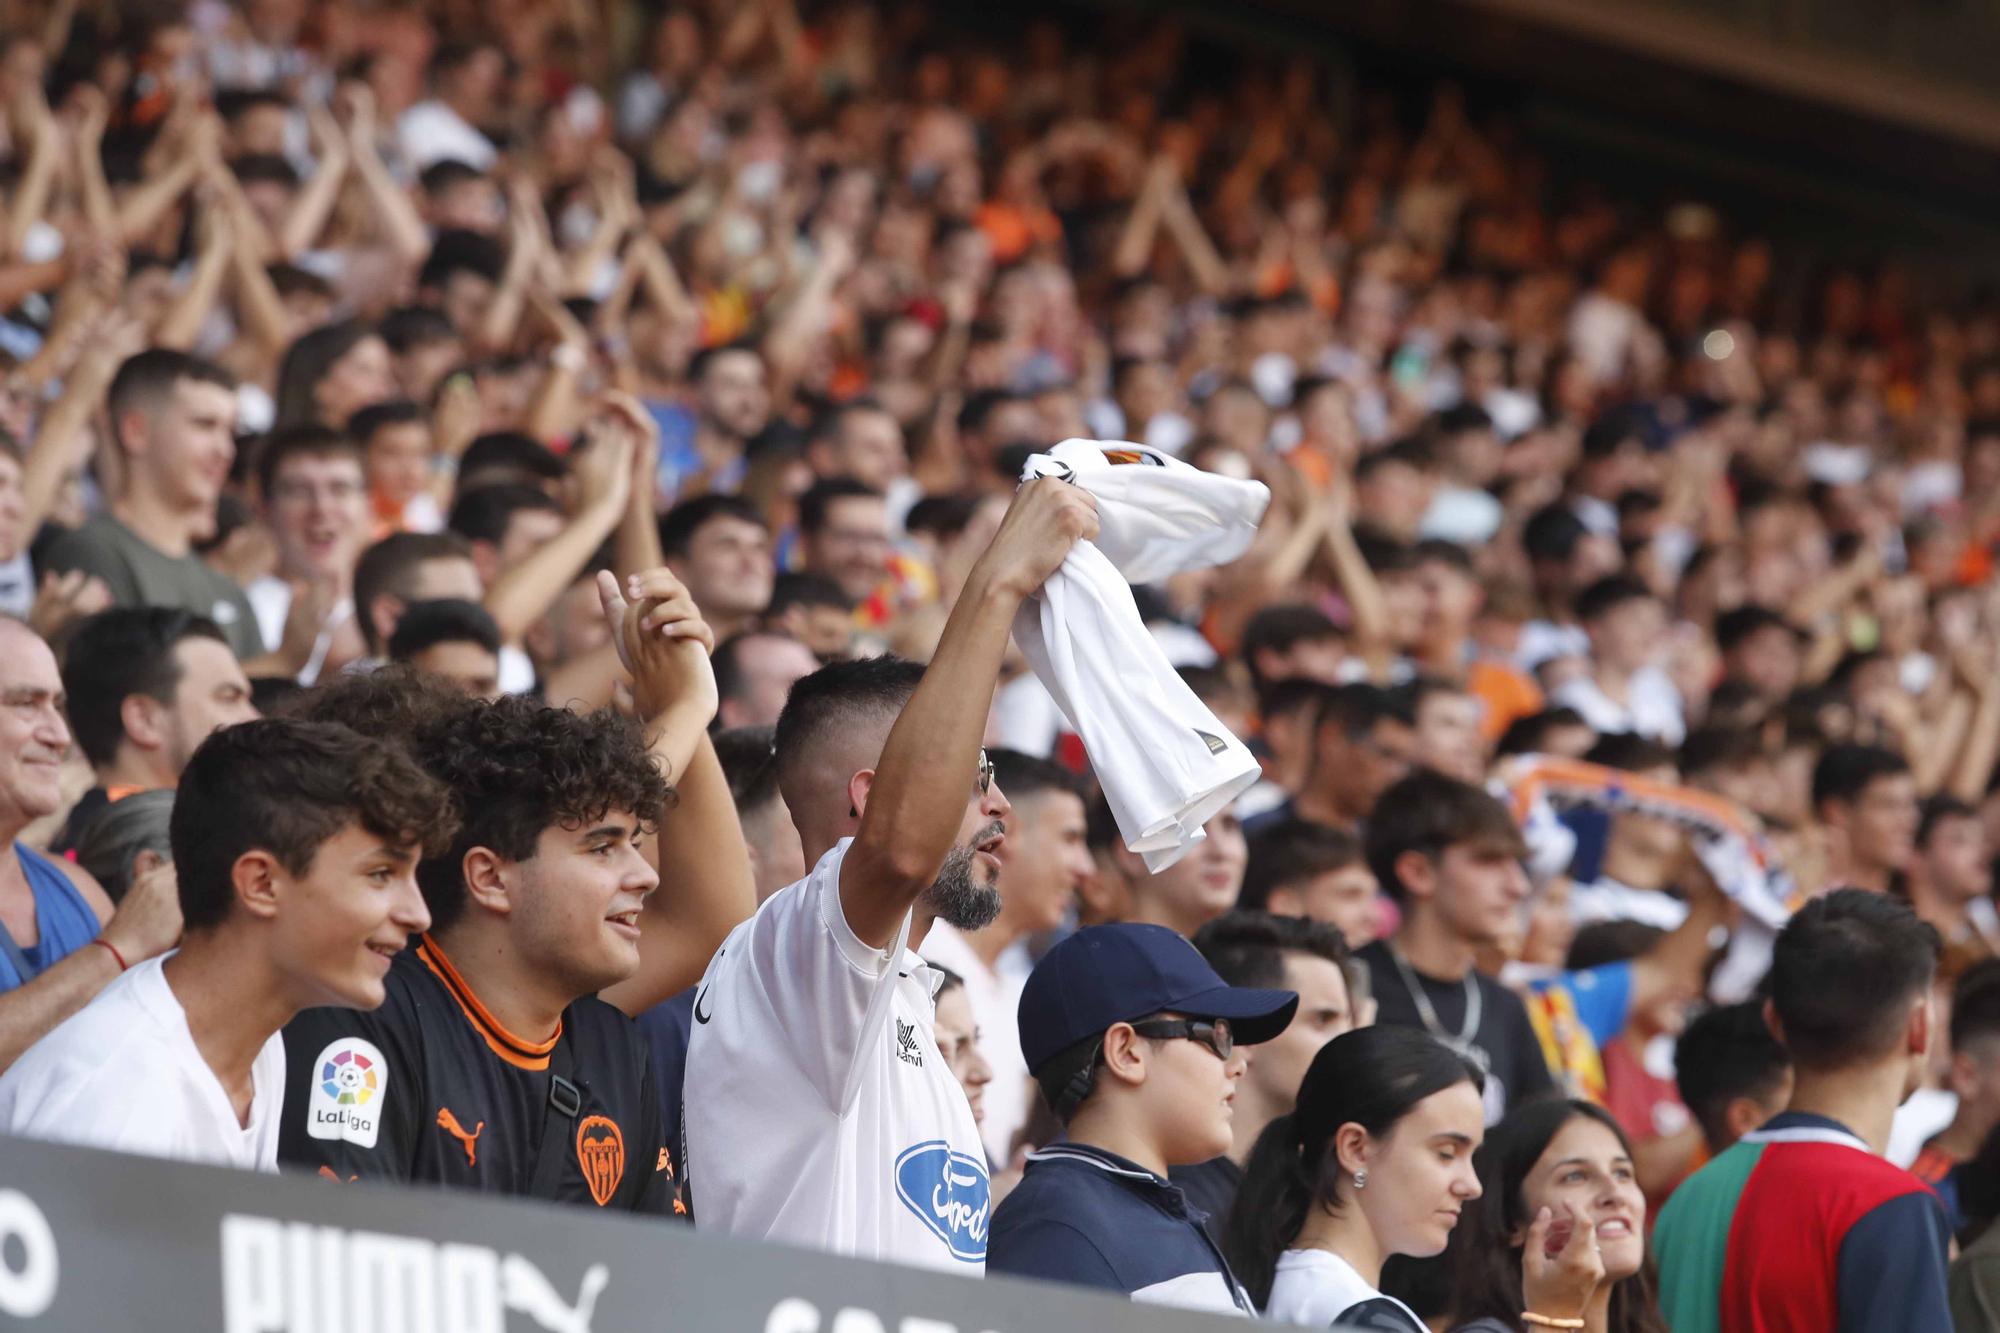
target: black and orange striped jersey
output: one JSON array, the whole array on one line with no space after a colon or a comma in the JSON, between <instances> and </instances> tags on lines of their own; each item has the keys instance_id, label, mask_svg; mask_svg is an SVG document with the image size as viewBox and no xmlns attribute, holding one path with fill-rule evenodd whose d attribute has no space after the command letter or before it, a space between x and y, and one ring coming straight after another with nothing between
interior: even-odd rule
<instances>
[{"instance_id":1,"label":"black and orange striped jersey","mask_svg":"<svg viewBox=\"0 0 2000 1333\"><path fill-rule=\"evenodd\" d=\"M387 977L387 999L378 1011L325 1008L303 1011L283 1030L288 1070L279 1148L280 1164L338 1180L371 1179L440 1184L511 1196L532 1196L556 1063L576 1086L581 1102L562 1124L564 1161L555 1188L559 1201L641 1213L670 1214L676 1210L673 1171L648 1045L629 1017L593 996L577 1000L564 1011L556 1037L533 1043L507 1031L473 993L434 939L424 935L396 958Z\"/></svg>"}]
</instances>

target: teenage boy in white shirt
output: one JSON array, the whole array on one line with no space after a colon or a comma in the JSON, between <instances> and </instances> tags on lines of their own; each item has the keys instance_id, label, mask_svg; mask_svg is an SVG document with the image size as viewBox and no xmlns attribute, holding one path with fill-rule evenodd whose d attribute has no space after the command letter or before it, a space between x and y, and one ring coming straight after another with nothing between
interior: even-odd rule
<instances>
[{"instance_id":1,"label":"teenage boy in white shirt","mask_svg":"<svg viewBox=\"0 0 2000 1333\"><path fill-rule=\"evenodd\" d=\"M1095 505L1084 491L1046 478L1024 485L965 584L928 668L889 659L837 664L797 682L777 726L776 753L781 787L813 870L775 895L724 943L698 990L685 1080L686 1172L695 1223L701 1228L976 1275L984 1270L991 1191L978 1126L932 1035L936 975L916 953L935 919L973 931L998 913L996 879L1007 806L979 746L1013 617L1078 541L1096 535Z\"/></svg>"},{"instance_id":2,"label":"teenage boy in white shirt","mask_svg":"<svg viewBox=\"0 0 2000 1333\"><path fill-rule=\"evenodd\" d=\"M420 852L449 835L452 823L447 793L402 753L334 724L267 718L214 732L193 755L177 789L170 834L186 930L179 950L135 965L23 1055L0 1080L0 1128L13 1135L275 1173L285 1067L280 1028L303 1008L328 1005L370 1009L382 1004L390 961L430 920L413 874Z\"/></svg>"}]
</instances>

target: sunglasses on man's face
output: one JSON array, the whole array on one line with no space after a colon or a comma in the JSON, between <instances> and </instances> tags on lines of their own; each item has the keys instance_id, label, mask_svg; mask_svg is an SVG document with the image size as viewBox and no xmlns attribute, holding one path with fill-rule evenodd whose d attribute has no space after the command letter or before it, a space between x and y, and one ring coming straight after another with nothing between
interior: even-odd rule
<instances>
[{"instance_id":1,"label":"sunglasses on man's face","mask_svg":"<svg viewBox=\"0 0 2000 1333\"><path fill-rule=\"evenodd\" d=\"M1211 1020L1172 1019L1147 1020L1132 1024L1133 1030L1140 1036L1157 1039L1185 1039L1197 1042L1207 1047L1220 1059L1226 1061L1232 1056L1234 1045L1233 1033L1229 1020L1219 1018Z\"/></svg>"},{"instance_id":2,"label":"sunglasses on man's face","mask_svg":"<svg viewBox=\"0 0 2000 1333\"><path fill-rule=\"evenodd\" d=\"M986 750L982 748L979 753L976 781L977 792L983 797L989 794L994 780L994 766Z\"/></svg>"}]
</instances>

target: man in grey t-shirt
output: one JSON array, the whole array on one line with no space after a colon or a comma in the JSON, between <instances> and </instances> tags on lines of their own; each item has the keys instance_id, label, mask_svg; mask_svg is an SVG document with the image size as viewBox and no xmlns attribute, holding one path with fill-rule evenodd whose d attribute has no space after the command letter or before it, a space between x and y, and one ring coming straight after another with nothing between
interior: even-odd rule
<instances>
[{"instance_id":1,"label":"man in grey t-shirt","mask_svg":"<svg viewBox=\"0 0 2000 1333\"><path fill-rule=\"evenodd\" d=\"M267 651L244 589L193 554L193 543L214 530L216 504L234 457L235 384L228 372L204 360L170 349L149 349L128 359L118 370L107 395L113 436L125 481L108 510L51 543L46 567L60 572L79 568L102 579L118 606L175 606L213 620L221 627L239 659L259 658Z\"/></svg>"}]
</instances>

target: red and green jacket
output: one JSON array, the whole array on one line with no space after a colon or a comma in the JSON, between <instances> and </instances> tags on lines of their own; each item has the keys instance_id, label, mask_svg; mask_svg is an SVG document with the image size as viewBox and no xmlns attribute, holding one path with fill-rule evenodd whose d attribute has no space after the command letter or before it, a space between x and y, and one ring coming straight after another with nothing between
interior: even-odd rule
<instances>
[{"instance_id":1,"label":"red and green jacket","mask_svg":"<svg viewBox=\"0 0 2000 1333\"><path fill-rule=\"evenodd\" d=\"M1876 1333L1950 1333L1946 1280L1949 1235L1940 1201L1919 1179L1872 1153L1861 1140L1834 1120L1802 1113L1784 1113L1726 1151L1678 1187L1660 1214L1653 1241L1660 1272L1662 1310L1675 1333Z\"/></svg>"}]
</instances>

